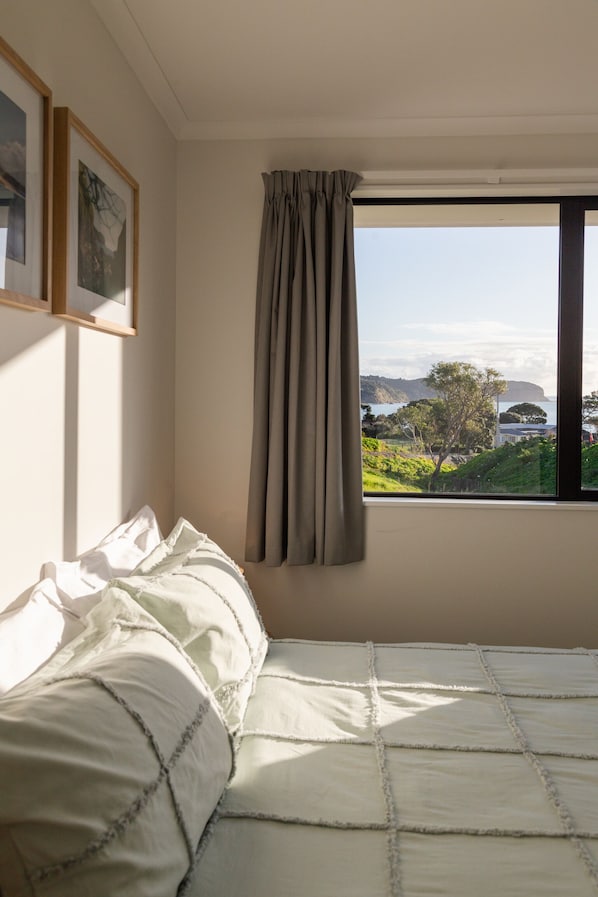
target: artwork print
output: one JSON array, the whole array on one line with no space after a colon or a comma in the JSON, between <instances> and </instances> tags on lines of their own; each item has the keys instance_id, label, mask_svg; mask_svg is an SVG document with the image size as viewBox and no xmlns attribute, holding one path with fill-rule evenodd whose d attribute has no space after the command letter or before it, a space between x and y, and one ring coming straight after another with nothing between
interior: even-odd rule
<instances>
[{"instance_id":1,"label":"artwork print","mask_svg":"<svg viewBox=\"0 0 598 897\"><path fill-rule=\"evenodd\" d=\"M32 310L51 310L50 281L52 164L52 92L0 35L0 304Z\"/></svg>"},{"instance_id":2,"label":"artwork print","mask_svg":"<svg viewBox=\"0 0 598 897\"><path fill-rule=\"evenodd\" d=\"M25 265L26 191L26 113L4 93L0 90L0 232L4 230L3 240L5 244L4 257Z\"/></svg>"},{"instance_id":3,"label":"artwork print","mask_svg":"<svg viewBox=\"0 0 598 897\"><path fill-rule=\"evenodd\" d=\"M78 257L77 280L79 286L94 293L124 305L126 300L126 203L90 168L79 160L78 179Z\"/></svg>"},{"instance_id":4,"label":"artwork print","mask_svg":"<svg viewBox=\"0 0 598 897\"><path fill-rule=\"evenodd\" d=\"M138 184L115 157L68 107L55 107L54 112L54 179L52 261L53 285L52 312L86 327L122 336L132 336L137 334L138 266Z\"/></svg>"}]
</instances>

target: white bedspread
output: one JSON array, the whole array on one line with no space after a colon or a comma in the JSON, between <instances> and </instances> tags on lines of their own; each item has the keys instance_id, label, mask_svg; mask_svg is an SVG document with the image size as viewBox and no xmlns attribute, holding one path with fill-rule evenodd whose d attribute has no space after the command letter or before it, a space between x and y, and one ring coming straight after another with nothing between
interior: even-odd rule
<instances>
[{"instance_id":1,"label":"white bedspread","mask_svg":"<svg viewBox=\"0 0 598 897\"><path fill-rule=\"evenodd\" d=\"M273 641L251 700L237 752L237 770L202 844L190 894L196 897L471 897L593 897L598 896L598 656L597 652L446 645L371 645Z\"/></svg>"}]
</instances>

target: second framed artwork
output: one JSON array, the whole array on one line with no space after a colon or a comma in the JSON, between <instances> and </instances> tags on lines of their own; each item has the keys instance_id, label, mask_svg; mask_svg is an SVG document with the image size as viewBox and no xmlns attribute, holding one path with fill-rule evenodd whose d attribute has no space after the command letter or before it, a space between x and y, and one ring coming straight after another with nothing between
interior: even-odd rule
<instances>
[{"instance_id":1,"label":"second framed artwork","mask_svg":"<svg viewBox=\"0 0 598 897\"><path fill-rule=\"evenodd\" d=\"M53 231L53 312L85 326L125 336L137 334L138 296L138 236L139 190L136 182L118 161L68 108L59 107L54 109L54 208Z\"/></svg>"}]
</instances>

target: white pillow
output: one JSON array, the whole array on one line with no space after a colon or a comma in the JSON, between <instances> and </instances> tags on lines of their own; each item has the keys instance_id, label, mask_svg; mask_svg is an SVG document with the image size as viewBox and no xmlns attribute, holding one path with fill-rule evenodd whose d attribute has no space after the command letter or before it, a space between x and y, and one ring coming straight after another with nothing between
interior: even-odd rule
<instances>
[{"instance_id":1,"label":"white pillow","mask_svg":"<svg viewBox=\"0 0 598 897\"><path fill-rule=\"evenodd\" d=\"M62 605L53 581L46 578L36 585L26 603L18 608L0 613L0 696L29 676L86 627L85 623L72 611Z\"/></svg>"},{"instance_id":2,"label":"white pillow","mask_svg":"<svg viewBox=\"0 0 598 897\"><path fill-rule=\"evenodd\" d=\"M96 546L84 553L75 561L49 562L44 565L43 575L52 579L56 584L59 594L65 605L82 616L98 603L103 588L113 578L130 574L149 552L159 544L162 538L155 514L149 506L144 506L128 521L115 528Z\"/></svg>"},{"instance_id":3,"label":"white pillow","mask_svg":"<svg viewBox=\"0 0 598 897\"><path fill-rule=\"evenodd\" d=\"M268 639L249 587L240 568L223 550L206 535L195 530L189 522L181 518L171 533L140 565L130 577L117 579L111 584L124 589L177 639L201 671L219 703L230 731L234 733L239 729L268 647Z\"/></svg>"},{"instance_id":4,"label":"white pillow","mask_svg":"<svg viewBox=\"0 0 598 897\"><path fill-rule=\"evenodd\" d=\"M0 892L7 897L24 894L40 897L173 897L194 863L198 842L227 782L232 768L232 748L220 712L205 682L173 639L125 594L109 586L101 603L89 615L87 628L44 668L0 700Z\"/></svg>"}]
</instances>

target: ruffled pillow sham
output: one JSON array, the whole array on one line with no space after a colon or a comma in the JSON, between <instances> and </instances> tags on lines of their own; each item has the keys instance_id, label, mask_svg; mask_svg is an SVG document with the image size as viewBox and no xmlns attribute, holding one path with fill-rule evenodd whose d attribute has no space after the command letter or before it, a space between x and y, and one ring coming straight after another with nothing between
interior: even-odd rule
<instances>
[{"instance_id":1,"label":"ruffled pillow sham","mask_svg":"<svg viewBox=\"0 0 598 897\"><path fill-rule=\"evenodd\" d=\"M232 744L219 709L203 677L171 635L124 592L109 585L100 604L88 616L86 629L39 671L0 701L0 888L3 897L103 897L107 895L157 897L175 895L192 868L201 835L220 798L232 768Z\"/></svg>"},{"instance_id":2,"label":"ruffled pillow sham","mask_svg":"<svg viewBox=\"0 0 598 897\"><path fill-rule=\"evenodd\" d=\"M229 556L205 534L199 532L185 519L181 518L167 539L144 559L132 576L116 580L113 584L123 589L175 637L201 671L215 695L230 731L235 734L241 726L249 700L268 648L268 639L252 594L241 570Z\"/></svg>"}]
</instances>

